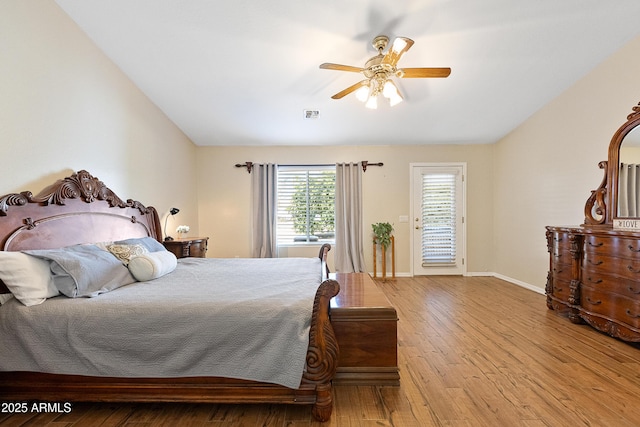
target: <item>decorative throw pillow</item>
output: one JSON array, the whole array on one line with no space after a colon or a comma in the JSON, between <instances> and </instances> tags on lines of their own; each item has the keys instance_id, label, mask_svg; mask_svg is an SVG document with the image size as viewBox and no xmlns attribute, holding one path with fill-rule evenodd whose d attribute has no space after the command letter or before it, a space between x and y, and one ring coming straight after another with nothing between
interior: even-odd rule
<instances>
[{"instance_id":1,"label":"decorative throw pillow","mask_svg":"<svg viewBox=\"0 0 640 427\"><path fill-rule=\"evenodd\" d=\"M128 267L132 275L139 281L149 281L163 276L173 271L177 265L177 258L172 252L166 251L161 251L157 252L153 252L134 257L130 261Z\"/></svg>"},{"instance_id":2,"label":"decorative throw pillow","mask_svg":"<svg viewBox=\"0 0 640 427\"><path fill-rule=\"evenodd\" d=\"M15 298L25 305L30 306L40 304L48 298L53 297L59 294L58 290L54 284L48 262L21 252L4 251L0 251L0 277Z\"/></svg>"},{"instance_id":3,"label":"decorative throw pillow","mask_svg":"<svg viewBox=\"0 0 640 427\"><path fill-rule=\"evenodd\" d=\"M112 242L115 244L133 245L138 244L145 246L149 252L166 251L166 248L159 242L155 239L151 237L145 237L141 238L132 238L124 240Z\"/></svg>"},{"instance_id":4,"label":"decorative throw pillow","mask_svg":"<svg viewBox=\"0 0 640 427\"><path fill-rule=\"evenodd\" d=\"M126 266L128 265L130 260L132 257L142 255L149 252L147 248L141 244L125 245L127 244L111 244L106 246L107 250L122 262Z\"/></svg>"}]
</instances>

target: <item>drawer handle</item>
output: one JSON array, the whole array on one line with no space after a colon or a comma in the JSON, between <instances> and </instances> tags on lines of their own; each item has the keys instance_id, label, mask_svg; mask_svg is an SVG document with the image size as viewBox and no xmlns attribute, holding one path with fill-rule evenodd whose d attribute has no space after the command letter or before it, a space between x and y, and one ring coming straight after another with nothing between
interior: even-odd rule
<instances>
[{"instance_id":1,"label":"drawer handle","mask_svg":"<svg viewBox=\"0 0 640 427\"><path fill-rule=\"evenodd\" d=\"M552 270L556 273L559 273L557 274L564 272L562 271L564 270L555 268Z\"/></svg>"},{"instance_id":2,"label":"drawer handle","mask_svg":"<svg viewBox=\"0 0 640 427\"><path fill-rule=\"evenodd\" d=\"M590 246L597 247L601 247L603 244L603 242L601 242L595 243L595 244L589 241L588 243Z\"/></svg>"},{"instance_id":3,"label":"drawer handle","mask_svg":"<svg viewBox=\"0 0 640 427\"><path fill-rule=\"evenodd\" d=\"M632 246L633 245L628 245L628 249L633 252L637 253L640 252L640 249L637 249Z\"/></svg>"},{"instance_id":4,"label":"drawer handle","mask_svg":"<svg viewBox=\"0 0 640 427\"><path fill-rule=\"evenodd\" d=\"M602 279L593 280L591 277L588 277L587 280L592 283L597 284L601 283L602 281Z\"/></svg>"},{"instance_id":5,"label":"drawer handle","mask_svg":"<svg viewBox=\"0 0 640 427\"><path fill-rule=\"evenodd\" d=\"M640 269L638 270L634 269L632 265L628 265L628 267L627 267L630 272L636 273L640 273Z\"/></svg>"},{"instance_id":6,"label":"drawer handle","mask_svg":"<svg viewBox=\"0 0 640 427\"><path fill-rule=\"evenodd\" d=\"M630 310L631 309L626 309L626 314L630 317L636 318L640 318L640 315L636 314L632 314Z\"/></svg>"},{"instance_id":7,"label":"drawer handle","mask_svg":"<svg viewBox=\"0 0 640 427\"><path fill-rule=\"evenodd\" d=\"M638 294L640 294L640 290L637 290L630 286L629 285L628 289L631 293Z\"/></svg>"},{"instance_id":8,"label":"drawer handle","mask_svg":"<svg viewBox=\"0 0 640 427\"><path fill-rule=\"evenodd\" d=\"M563 288L555 287L554 288L554 292L562 292L563 290Z\"/></svg>"},{"instance_id":9,"label":"drawer handle","mask_svg":"<svg viewBox=\"0 0 640 427\"><path fill-rule=\"evenodd\" d=\"M563 240L562 238L554 237L554 241L559 242L563 241Z\"/></svg>"},{"instance_id":10,"label":"drawer handle","mask_svg":"<svg viewBox=\"0 0 640 427\"><path fill-rule=\"evenodd\" d=\"M603 261L602 260L596 261L595 262L589 259L588 262L593 265L599 265L603 264Z\"/></svg>"},{"instance_id":11,"label":"drawer handle","mask_svg":"<svg viewBox=\"0 0 640 427\"><path fill-rule=\"evenodd\" d=\"M588 297L586 298L589 303L594 305L598 305L602 303L602 301L600 300L594 301L589 298L591 297Z\"/></svg>"}]
</instances>

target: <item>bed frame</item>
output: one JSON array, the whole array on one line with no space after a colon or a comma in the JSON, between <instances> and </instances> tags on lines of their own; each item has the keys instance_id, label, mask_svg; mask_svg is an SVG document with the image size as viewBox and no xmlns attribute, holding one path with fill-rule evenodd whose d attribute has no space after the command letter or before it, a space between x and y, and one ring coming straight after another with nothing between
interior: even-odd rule
<instances>
[{"instance_id":1,"label":"bed frame","mask_svg":"<svg viewBox=\"0 0 640 427\"><path fill-rule=\"evenodd\" d=\"M315 296L305 371L299 389L291 389L278 385L218 377L160 378L134 378L94 377L26 372L0 372L0 401L52 401L159 402L265 403L313 404L312 413L315 419L326 422L331 416L333 405L331 383L337 368L338 346L329 317L329 302L340 291L336 280L323 280ZM53 184L35 196L30 192L15 193L0 197L0 250L46 249L82 243L91 243L149 236L161 241L162 232L157 210L132 200L124 201L89 172L82 170ZM326 276L326 254L331 246L325 244L319 253L323 263L323 272ZM0 293L9 292L0 280Z\"/></svg>"}]
</instances>

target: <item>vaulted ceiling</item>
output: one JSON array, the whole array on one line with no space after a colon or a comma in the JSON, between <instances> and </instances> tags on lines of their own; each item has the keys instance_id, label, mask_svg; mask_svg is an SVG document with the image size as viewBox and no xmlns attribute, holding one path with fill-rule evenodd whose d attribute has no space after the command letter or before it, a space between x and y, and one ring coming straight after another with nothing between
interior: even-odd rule
<instances>
[{"instance_id":1,"label":"vaulted ceiling","mask_svg":"<svg viewBox=\"0 0 640 427\"><path fill-rule=\"evenodd\" d=\"M518 0L327 0L311 2L307 0L231 1L185 0L55 0L104 53L197 145L289 145L452 144L491 143L500 139L634 37L640 35L640 0ZM379 34L410 37L416 44L399 60L402 67L452 67L449 78L396 80L405 101L393 107L380 102L377 110L368 109L352 94L335 101L331 96L364 78L358 73L318 69L321 63L330 62L360 67L377 53L370 43ZM304 110L319 111L318 119L305 119Z\"/></svg>"}]
</instances>

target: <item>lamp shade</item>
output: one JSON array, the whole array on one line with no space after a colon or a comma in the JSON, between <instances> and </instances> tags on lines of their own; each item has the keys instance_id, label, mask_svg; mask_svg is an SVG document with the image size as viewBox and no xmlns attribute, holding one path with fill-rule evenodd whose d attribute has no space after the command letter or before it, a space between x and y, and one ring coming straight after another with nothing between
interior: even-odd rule
<instances>
[{"instance_id":1,"label":"lamp shade","mask_svg":"<svg viewBox=\"0 0 640 427\"><path fill-rule=\"evenodd\" d=\"M169 210L169 214L166 216L164 226L165 241L169 241L174 240L173 237L169 236L166 231L167 227L167 221L169 217L169 216L173 216L177 214L180 210L177 208L173 207Z\"/></svg>"}]
</instances>

